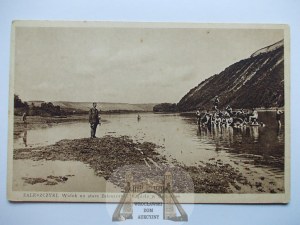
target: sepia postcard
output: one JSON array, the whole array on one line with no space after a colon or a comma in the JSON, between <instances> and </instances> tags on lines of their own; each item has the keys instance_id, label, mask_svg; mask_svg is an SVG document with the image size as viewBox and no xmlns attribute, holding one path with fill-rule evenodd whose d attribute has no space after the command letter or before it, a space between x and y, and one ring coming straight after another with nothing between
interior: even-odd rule
<instances>
[{"instance_id":1,"label":"sepia postcard","mask_svg":"<svg viewBox=\"0 0 300 225\"><path fill-rule=\"evenodd\" d=\"M141 200L151 202L146 193L156 194L159 202L179 204L184 203L288 203L290 196L290 82L290 40L288 25L253 24L146 23L88 22L14 21L12 25L11 45L9 128L7 193L9 201L82 202L108 202L125 204ZM174 209L164 214L169 218L176 218ZM121 214L121 206L114 212L117 219Z\"/></svg>"}]
</instances>

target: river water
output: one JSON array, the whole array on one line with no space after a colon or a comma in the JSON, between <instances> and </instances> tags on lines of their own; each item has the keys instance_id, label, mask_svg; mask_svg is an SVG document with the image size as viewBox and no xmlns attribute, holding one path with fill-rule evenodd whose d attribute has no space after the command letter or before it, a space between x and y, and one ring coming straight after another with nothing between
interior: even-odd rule
<instances>
[{"instance_id":1,"label":"river water","mask_svg":"<svg viewBox=\"0 0 300 225\"><path fill-rule=\"evenodd\" d=\"M277 126L274 112L259 112L259 120L265 123L266 127L247 127L240 129L236 129L231 127L225 128L215 128L210 130L197 127L195 116L183 116L179 114L161 114L145 113L141 114L141 119L137 121L137 114L122 114L102 115L103 123L98 127L96 137L107 135L117 136L126 135L139 142L150 141L162 147L157 149L171 162L174 158L178 162L187 165L193 165L209 163L214 160L218 160L232 165L239 168L240 171L246 174L253 180L259 177L268 177L273 178L267 182L275 182L283 184L284 166L284 124L279 130ZM50 127L25 131L23 134L14 140L14 148L35 147L53 144L58 141L64 139L71 139L89 137L90 133L89 125L87 121L82 122L64 123Z\"/></svg>"}]
</instances>

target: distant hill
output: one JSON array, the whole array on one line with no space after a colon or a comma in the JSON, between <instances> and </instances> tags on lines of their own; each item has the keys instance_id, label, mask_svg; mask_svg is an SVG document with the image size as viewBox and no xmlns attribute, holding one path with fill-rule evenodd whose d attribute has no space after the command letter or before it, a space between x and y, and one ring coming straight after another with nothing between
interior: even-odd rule
<instances>
[{"instance_id":1,"label":"distant hill","mask_svg":"<svg viewBox=\"0 0 300 225\"><path fill-rule=\"evenodd\" d=\"M175 103L160 103L162 104L158 104L153 107L153 111L156 112L176 112L178 111L177 106L177 104Z\"/></svg>"},{"instance_id":2,"label":"distant hill","mask_svg":"<svg viewBox=\"0 0 300 225\"><path fill-rule=\"evenodd\" d=\"M103 103L99 102L97 108L104 112L110 112L117 111L115 112L122 111L138 111L142 112L151 111L153 110L153 107L157 104L139 104L119 103ZM52 101L53 105L62 107L61 108L61 109L70 111L75 111L88 112L89 110L92 106L92 102L77 102L57 101ZM31 105L32 103L36 106L40 106L43 101L29 101L28 104Z\"/></svg>"},{"instance_id":3,"label":"distant hill","mask_svg":"<svg viewBox=\"0 0 300 225\"><path fill-rule=\"evenodd\" d=\"M271 107L280 107L284 106L284 49L283 40L261 49L255 52L248 58L233 64L220 73L210 77L192 89L181 99L177 105L180 111L187 111L194 110L198 108L205 109L211 109L213 104L213 100L217 94L220 99L220 107L224 107L229 104L234 108Z\"/></svg>"}]
</instances>

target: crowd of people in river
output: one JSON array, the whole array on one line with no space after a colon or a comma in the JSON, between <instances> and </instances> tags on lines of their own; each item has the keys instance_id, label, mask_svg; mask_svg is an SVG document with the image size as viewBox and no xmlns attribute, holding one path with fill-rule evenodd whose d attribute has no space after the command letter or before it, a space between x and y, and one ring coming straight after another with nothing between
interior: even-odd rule
<instances>
[{"instance_id":1,"label":"crowd of people in river","mask_svg":"<svg viewBox=\"0 0 300 225\"><path fill-rule=\"evenodd\" d=\"M252 126L265 126L264 122L259 122L258 119L258 114L257 110L253 108L251 112L247 110L242 109L235 111L233 111L231 107L229 105L224 109L226 110L218 110L220 109L210 111L206 109L206 112L202 113L198 109L196 113L197 119L197 124L200 126L223 126L227 127L228 126L241 127L249 125Z\"/></svg>"},{"instance_id":2,"label":"crowd of people in river","mask_svg":"<svg viewBox=\"0 0 300 225\"><path fill-rule=\"evenodd\" d=\"M254 108L250 110L241 109L234 111L230 105L227 105L224 110L219 110L219 103L220 101L217 95L214 100L213 108L211 111L207 110L205 112L201 112L200 109L196 111L197 121L198 126L205 126L210 127L214 126L223 127L233 126L231 127L239 128L247 126L260 126L264 127L266 125L261 121L259 121L258 116L258 111ZM284 113L277 108L276 111L276 117L277 125L281 127L281 115Z\"/></svg>"}]
</instances>

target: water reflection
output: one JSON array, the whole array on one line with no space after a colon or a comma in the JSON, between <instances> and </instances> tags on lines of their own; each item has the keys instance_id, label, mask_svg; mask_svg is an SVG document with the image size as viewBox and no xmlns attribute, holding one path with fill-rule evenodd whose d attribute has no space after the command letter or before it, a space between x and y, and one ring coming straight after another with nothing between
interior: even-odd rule
<instances>
[{"instance_id":1,"label":"water reflection","mask_svg":"<svg viewBox=\"0 0 300 225\"><path fill-rule=\"evenodd\" d=\"M250 127L250 137L254 139L253 140L254 142L258 142L259 134L259 127L255 126L251 126L253 127Z\"/></svg>"},{"instance_id":2,"label":"water reflection","mask_svg":"<svg viewBox=\"0 0 300 225\"><path fill-rule=\"evenodd\" d=\"M277 138L279 142L284 142L284 138L283 140L284 136L284 129L282 129L282 126L278 126L277 129Z\"/></svg>"},{"instance_id":3,"label":"water reflection","mask_svg":"<svg viewBox=\"0 0 300 225\"><path fill-rule=\"evenodd\" d=\"M202 127L198 126L198 128L197 135L201 137L206 137L214 139L216 143L220 143L220 142L229 144L229 145L235 141L242 142L243 138L247 137L251 139L254 142L258 142L259 138L259 127L255 126L251 127L236 128L230 127L213 127L210 129L206 127Z\"/></svg>"},{"instance_id":4,"label":"water reflection","mask_svg":"<svg viewBox=\"0 0 300 225\"><path fill-rule=\"evenodd\" d=\"M211 143L214 143L216 152L223 150L233 154L237 157L251 160L252 164L263 166L270 166L280 170L284 170L284 128L278 127L275 119L273 118L275 113L269 112L260 113L261 120L266 124L266 127L254 126L246 126L241 128L225 127L216 127L212 126L211 128L198 126L197 135L200 142L206 141L210 140ZM196 123L194 118L189 118L188 123L192 124Z\"/></svg>"}]
</instances>

